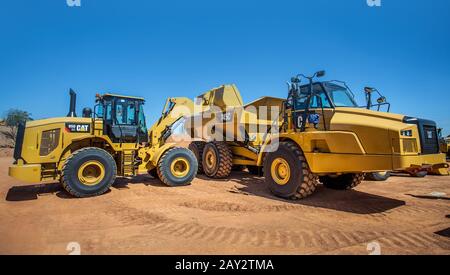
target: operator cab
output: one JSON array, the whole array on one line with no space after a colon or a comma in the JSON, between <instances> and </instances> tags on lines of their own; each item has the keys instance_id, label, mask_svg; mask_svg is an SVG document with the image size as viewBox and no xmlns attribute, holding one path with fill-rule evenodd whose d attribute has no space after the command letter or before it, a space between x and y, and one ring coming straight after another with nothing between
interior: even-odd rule
<instances>
[{"instance_id":1,"label":"operator cab","mask_svg":"<svg viewBox=\"0 0 450 275\"><path fill-rule=\"evenodd\" d=\"M332 109L342 107L359 108L354 98L354 95L345 83L340 81L319 81L315 82L312 80L316 77L322 77L326 74L324 71L320 71L309 77L301 74L292 78L290 83L288 83L289 89L289 94L286 103L286 108L291 110L295 128L303 132L306 128L307 123L313 124L316 129L320 122L320 117L324 118L325 113L324 109ZM301 85L301 77L308 79L309 84ZM324 122L324 127L326 131L325 120Z\"/></svg>"},{"instance_id":2,"label":"operator cab","mask_svg":"<svg viewBox=\"0 0 450 275\"><path fill-rule=\"evenodd\" d=\"M310 93L310 84L303 85L291 90L288 102L293 108L295 110L301 110L321 108L351 107L358 107L353 94L344 84L341 84L336 81L329 81L327 82L315 82L312 86L312 93Z\"/></svg>"},{"instance_id":3,"label":"operator cab","mask_svg":"<svg viewBox=\"0 0 450 275\"><path fill-rule=\"evenodd\" d=\"M145 102L144 98L133 97L111 94L106 94L102 95L97 95L96 104L96 117L103 119L104 128L103 126L104 134L111 138L112 141L116 143L139 143L148 142L148 136L144 111L143 106Z\"/></svg>"}]
</instances>

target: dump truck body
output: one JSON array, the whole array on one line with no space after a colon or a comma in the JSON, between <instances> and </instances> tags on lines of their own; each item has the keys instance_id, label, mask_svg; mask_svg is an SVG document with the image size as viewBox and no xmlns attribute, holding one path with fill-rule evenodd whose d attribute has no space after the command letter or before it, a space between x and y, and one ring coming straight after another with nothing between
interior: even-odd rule
<instances>
[{"instance_id":1,"label":"dump truck body","mask_svg":"<svg viewBox=\"0 0 450 275\"><path fill-rule=\"evenodd\" d=\"M206 142L219 141L226 141L233 152L233 165L257 165L258 157L257 148L261 148L271 127L275 124L280 125L282 117L280 115L284 99L272 97L262 97L248 104L244 105L239 91L235 85L224 85L213 89L197 97L195 101L195 105L193 115L188 119L189 123L185 126L188 133L190 133L193 139Z\"/></svg>"}]
</instances>

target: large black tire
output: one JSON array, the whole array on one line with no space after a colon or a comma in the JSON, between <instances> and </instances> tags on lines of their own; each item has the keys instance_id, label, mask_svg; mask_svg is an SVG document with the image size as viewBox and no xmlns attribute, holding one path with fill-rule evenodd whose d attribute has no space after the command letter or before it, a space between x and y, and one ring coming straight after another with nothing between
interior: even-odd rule
<instances>
[{"instance_id":1,"label":"large black tire","mask_svg":"<svg viewBox=\"0 0 450 275\"><path fill-rule=\"evenodd\" d=\"M204 173L203 168L202 159L203 155L203 151L206 143L201 141L194 141L189 145L189 149L193 152L197 160L198 164L198 174L202 174Z\"/></svg>"},{"instance_id":2,"label":"large black tire","mask_svg":"<svg viewBox=\"0 0 450 275\"><path fill-rule=\"evenodd\" d=\"M379 172L367 173L365 177L366 180L375 181L385 181L390 178L391 174L391 172L387 171L385 172Z\"/></svg>"},{"instance_id":3,"label":"large black tire","mask_svg":"<svg viewBox=\"0 0 450 275\"><path fill-rule=\"evenodd\" d=\"M166 151L160 159L158 163L157 170L158 176L161 181L168 186L174 187L190 185L192 181L196 176L198 169L198 163L194 153L189 150L185 148L178 147L174 147Z\"/></svg>"},{"instance_id":4,"label":"large black tire","mask_svg":"<svg viewBox=\"0 0 450 275\"><path fill-rule=\"evenodd\" d=\"M115 181L117 173L117 169L115 161L111 155L107 151L98 148L88 147L74 152L66 161L62 169L61 182L64 189L73 196L81 198L86 197L91 197L101 195L107 191ZM87 182L92 179L93 182Z\"/></svg>"},{"instance_id":5,"label":"large black tire","mask_svg":"<svg viewBox=\"0 0 450 275\"><path fill-rule=\"evenodd\" d=\"M203 153L203 169L206 176L219 179L223 178L227 178L231 173L233 165L232 162L233 157L232 152L226 143L222 142L211 142L206 144Z\"/></svg>"},{"instance_id":6,"label":"large black tire","mask_svg":"<svg viewBox=\"0 0 450 275\"><path fill-rule=\"evenodd\" d=\"M360 184L364 179L364 174L362 173L358 173L356 174L345 174L338 176L335 177L327 176L320 177L320 181L322 182L324 186L331 189L340 190L349 190L354 188Z\"/></svg>"},{"instance_id":7,"label":"large black tire","mask_svg":"<svg viewBox=\"0 0 450 275\"><path fill-rule=\"evenodd\" d=\"M282 198L294 200L303 199L313 194L318 184L318 176L312 173L302 152L296 144L292 142L281 142L277 151L270 153L265 157L264 164L264 172L266 184L272 193L277 196ZM277 165L281 163L287 169L283 169L290 175L283 178L283 177L279 175L279 168ZM277 183L277 181L283 180L287 183Z\"/></svg>"}]
</instances>

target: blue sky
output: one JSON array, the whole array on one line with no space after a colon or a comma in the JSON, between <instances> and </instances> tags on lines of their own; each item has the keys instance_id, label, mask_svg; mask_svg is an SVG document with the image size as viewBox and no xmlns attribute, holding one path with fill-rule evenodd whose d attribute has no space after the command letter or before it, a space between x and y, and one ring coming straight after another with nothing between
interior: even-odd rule
<instances>
[{"instance_id":1,"label":"blue sky","mask_svg":"<svg viewBox=\"0 0 450 275\"><path fill-rule=\"evenodd\" d=\"M331 1L327 0L258 1L254 0L229 0L225 1L175 0L169 1L81 0L81 7L68 7L65 0L30 1L26 0L4 0L0 5L0 115L10 108L18 108L30 111L35 119L66 115L68 110L68 91L70 87L78 92L78 114L82 107L92 107L95 93L112 92L146 97L148 122L153 123L159 115L167 96L182 96L193 97L213 87L226 83L235 83L240 89L246 103L263 95L286 97L286 81L298 73L310 73L322 69L327 70L327 79L345 80L357 95L358 101L363 105L362 88L367 85L376 87L388 97L393 105L393 112L433 119L450 134L450 95L447 89L450 78L450 0L382 0L382 6L371 8L362 0Z\"/></svg>"}]
</instances>

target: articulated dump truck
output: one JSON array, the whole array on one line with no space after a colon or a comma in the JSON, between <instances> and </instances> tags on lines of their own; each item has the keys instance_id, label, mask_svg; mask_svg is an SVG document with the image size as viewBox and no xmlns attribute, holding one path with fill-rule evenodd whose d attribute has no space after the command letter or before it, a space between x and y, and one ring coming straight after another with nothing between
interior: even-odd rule
<instances>
[{"instance_id":1,"label":"articulated dump truck","mask_svg":"<svg viewBox=\"0 0 450 275\"><path fill-rule=\"evenodd\" d=\"M102 194L108 190L117 177L131 177L148 172L158 178L168 186L181 186L189 184L195 177L198 169L195 155L188 149L178 147L176 143L170 142L173 125L184 116L190 114L189 105L192 101L186 98L169 98L159 120L148 130L146 124L143 106L146 101L142 98L111 94L97 95L94 111L89 108L84 108L82 117L76 117L76 94L71 90L70 112L67 117L54 118L32 121L19 126L14 154L15 163L9 168L9 175L25 182L36 183L44 181L60 181L63 187L71 194L77 197L88 197Z\"/></svg>"},{"instance_id":2,"label":"articulated dump truck","mask_svg":"<svg viewBox=\"0 0 450 275\"><path fill-rule=\"evenodd\" d=\"M304 84L300 83L302 75L294 77L288 84L288 99L264 97L245 106L239 92L235 85L226 85L210 90L197 98L194 114L186 125L186 129L196 139L189 146L196 156L199 163L199 172L214 178L225 178L231 173L233 166L246 166L251 173L264 175L266 184L275 195L289 199L302 199L312 194L320 181L325 187L343 190L352 189L363 181L365 173L399 170L417 169L421 167L431 167L435 169L448 169L444 154L440 154L438 134L436 124L432 121L397 114L368 110L358 106L351 91L344 82L334 81L315 81L314 78L323 76L325 72L318 72L312 77L304 77L310 81Z\"/></svg>"}]
</instances>

